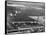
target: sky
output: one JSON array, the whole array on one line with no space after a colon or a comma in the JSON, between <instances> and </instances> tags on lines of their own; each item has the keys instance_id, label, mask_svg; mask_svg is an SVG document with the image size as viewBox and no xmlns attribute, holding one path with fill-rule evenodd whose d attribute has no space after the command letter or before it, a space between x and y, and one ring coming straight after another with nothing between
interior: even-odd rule
<instances>
[{"instance_id":1,"label":"sky","mask_svg":"<svg viewBox=\"0 0 46 35\"><path fill-rule=\"evenodd\" d=\"M45 0L6 0L9 1L28 1L39 2L45 2Z\"/></svg>"}]
</instances>

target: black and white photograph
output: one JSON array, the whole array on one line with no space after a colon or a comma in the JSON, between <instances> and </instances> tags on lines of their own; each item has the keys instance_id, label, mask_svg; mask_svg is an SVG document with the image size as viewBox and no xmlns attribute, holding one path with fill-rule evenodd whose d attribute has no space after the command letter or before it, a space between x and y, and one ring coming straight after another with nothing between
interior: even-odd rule
<instances>
[{"instance_id":1,"label":"black and white photograph","mask_svg":"<svg viewBox=\"0 0 46 35\"><path fill-rule=\"evenodd\" d=\"M5 1L5 13L6 17L5 15L6 20L5 18L6 23L5 21L5 28L6 26L5 31L6 35L19 34L32 33L38 33L45 32L45 2L39 2L27 1L11 1L7 0L9 1Z\"/></svg>"}]
</instances>

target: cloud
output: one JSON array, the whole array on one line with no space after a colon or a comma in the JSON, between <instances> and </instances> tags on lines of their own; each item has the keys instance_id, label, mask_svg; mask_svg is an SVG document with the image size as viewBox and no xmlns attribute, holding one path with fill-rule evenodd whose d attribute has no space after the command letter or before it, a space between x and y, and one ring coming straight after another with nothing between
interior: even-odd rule
<instances>
[{"instance_id":1,"label":"cloud","mask_svg":"<svg viewBox=\"0 0 46 35\"><path fill-rule=\"evenodd\" d=\"M25 5L21 5L15 4L7 4L7 6L18 7L27 7Z\"/></svg>"}]
</instances>

